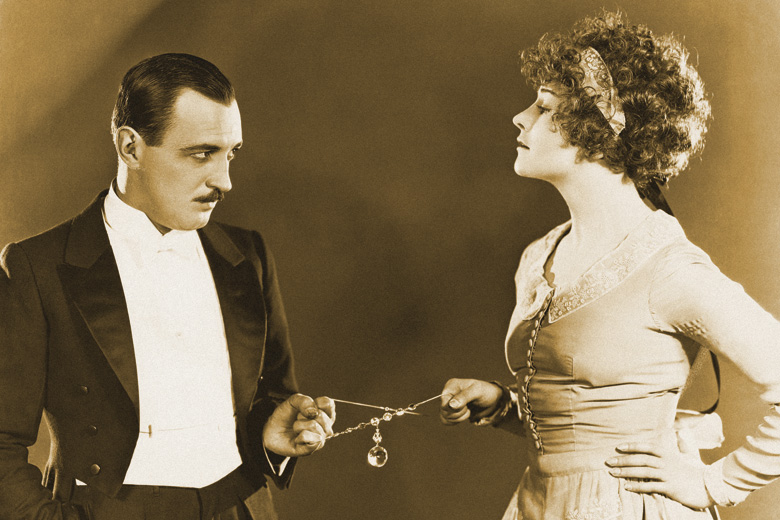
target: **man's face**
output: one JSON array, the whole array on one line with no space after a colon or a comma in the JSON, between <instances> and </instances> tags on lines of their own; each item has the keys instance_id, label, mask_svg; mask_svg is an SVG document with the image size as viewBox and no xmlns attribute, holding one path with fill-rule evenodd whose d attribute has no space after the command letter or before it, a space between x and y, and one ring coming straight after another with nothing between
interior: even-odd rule
<instances>
[{"instance_id":1,"label":"man's face","mask_svg":"<svg viewBox=\"0 0 780 520\"><path fill-rule=\"evenodd\" d=\"M174 105L168 129L164 133L159 146L139 145L139 169L134 172L133 193L127 193L133 205L145 213L161 231L198 229L206 225L216 204L231 187L229 175L229 164L242 143L241 119L237 103L226 106L189 89L185 89L179 96Z\"/></svg>"}]
</instances>

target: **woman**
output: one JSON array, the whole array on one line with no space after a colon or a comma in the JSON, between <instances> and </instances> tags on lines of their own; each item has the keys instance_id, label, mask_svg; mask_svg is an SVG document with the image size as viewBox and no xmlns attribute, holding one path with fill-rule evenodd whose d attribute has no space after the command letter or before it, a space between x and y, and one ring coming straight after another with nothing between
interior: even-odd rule
<instances>
[{"instance_id":1,"label":"woman","mask_svg":"<svg viewBox=\"0 0 780 520\"><path fill-rule=\"evenodd\" d=\"M544 36L536 46L522 53L523 73L539 92L536 102L512 120L519 129L516 174L546 180L557 188L568 205L572 218L529 246L523 254L516 275L517 299L505 345L506 362L517 379L512 387L475 380L450 379L443 390L441 416L446 425L468 421L508 428L529 437L530 464L504 517L525 520L710 519L710 506L738 504L753 490L780 476L780 359L780 325L712 264L706 254L688 241L657 188L684 169L690 157L701 151L710 109L700 79L681 44L670 36L655 36L646 27L625 25L620 14L607 13L578 23L569 34ZM740 448L708 467L681 450L674 423L678 399L700 345L735 364L761 388L761 398L771 405L764 424Z\"/></svg>"}]
</instances>

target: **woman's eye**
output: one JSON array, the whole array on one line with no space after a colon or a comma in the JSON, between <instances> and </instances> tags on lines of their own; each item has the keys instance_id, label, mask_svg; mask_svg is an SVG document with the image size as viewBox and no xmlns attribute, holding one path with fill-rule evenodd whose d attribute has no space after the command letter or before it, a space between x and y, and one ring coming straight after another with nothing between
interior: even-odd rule
<instances>
[{"instance_id":1,"label":"woman's eye","mask_svg":"<svg viewBox=\"0 0 780 520\"><path fill-rule=\"evenodd\" d=\"M544 113L550 112L551 109L548 108L541 105L536 105L539 113L542 114L546 114Z\"/></svg>"}]
</instances>

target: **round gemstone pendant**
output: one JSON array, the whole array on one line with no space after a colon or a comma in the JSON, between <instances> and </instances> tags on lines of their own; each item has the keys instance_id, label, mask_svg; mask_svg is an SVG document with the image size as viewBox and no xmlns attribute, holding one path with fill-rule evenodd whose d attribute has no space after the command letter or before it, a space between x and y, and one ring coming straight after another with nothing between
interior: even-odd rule
<instances>
[{"instance_id":1,"label":"round gemstone pendant","mask_svg":"<svg viewBox=\"0 0 780 520\"><path fill-rule=\"evenodd\" d=\"M387 461L388 457L388 453L382 446L376 445L368 452L368 462L371 466L376 467L381 467L385 465Z\"/></svg>"}]
</instances>

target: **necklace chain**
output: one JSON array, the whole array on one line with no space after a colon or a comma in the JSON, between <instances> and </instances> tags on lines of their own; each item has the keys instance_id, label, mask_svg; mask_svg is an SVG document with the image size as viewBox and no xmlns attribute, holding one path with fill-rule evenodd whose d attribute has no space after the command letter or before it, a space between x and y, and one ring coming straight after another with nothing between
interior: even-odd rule
<instances>
[{"instance_id":1,"label":"necklace chain","mask_svg":"<svg viewBox=\"0 0 780 520\"><path fill-rule=\"evenodd\" d=\"M410 405L404 408L396 408L384 407L348 401L336 399L332 399L337 402L380 409L386 411L383 415L374 417L368 421L359 423L358 425L348 428L340 432L334 434L331 438L333 438L367 428L368 426L378 427L382 421L388 422L397 416L401 416L407 414L419 415L413 412L420 406L436 399L440 398L442 394L440 394L423 401Z\"/></svg>"}]
</instances>

